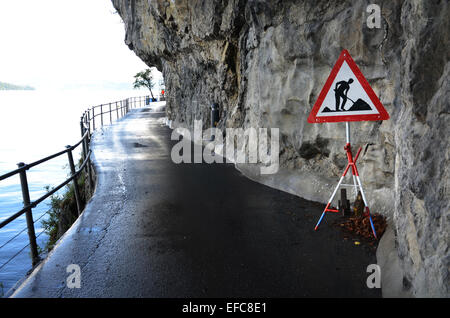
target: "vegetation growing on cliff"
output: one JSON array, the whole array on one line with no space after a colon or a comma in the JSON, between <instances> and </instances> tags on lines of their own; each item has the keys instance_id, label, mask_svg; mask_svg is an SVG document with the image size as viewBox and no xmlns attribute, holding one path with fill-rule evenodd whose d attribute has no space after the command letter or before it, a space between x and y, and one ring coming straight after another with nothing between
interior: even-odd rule
<instances>
[{"instance_id":1,"label":"vegetation growing on cliff","mask_svg":"<svg viewBox=\"0 0 450 318\"><path fill-rule=\"evenodd\" d=\"M75 192L73 183L71 182L66 187L66 191L61 194L55 194L51 196L50 209L48 212L49 217L45 220L42 221L42 225L49 238L44 250L47 252L51 251L59 238L68 230L78 217L77 207L75 197ZM78 179L78 184L80 191L80 196L81 210L83 210L91 196L87 182L87 176L83 169ZM79 161L78 166L82 165L82 160Z\"/></svg>"}]
</instances>

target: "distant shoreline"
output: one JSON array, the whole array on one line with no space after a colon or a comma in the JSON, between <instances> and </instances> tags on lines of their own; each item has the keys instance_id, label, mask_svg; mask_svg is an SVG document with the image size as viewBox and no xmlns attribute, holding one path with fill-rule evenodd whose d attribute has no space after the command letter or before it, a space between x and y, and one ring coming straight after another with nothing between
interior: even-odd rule
<instances>
[{"instance_id":1,"label":"distant shoreline","mask_svg":"<svg viewBox=\"0 0 450 318\"><path fill-rule=\"evenodd\" d=\"M35 90L35 88L30 86L17 85L4 82L0 82L0 90Z\"/></svg>"}]
</instances>

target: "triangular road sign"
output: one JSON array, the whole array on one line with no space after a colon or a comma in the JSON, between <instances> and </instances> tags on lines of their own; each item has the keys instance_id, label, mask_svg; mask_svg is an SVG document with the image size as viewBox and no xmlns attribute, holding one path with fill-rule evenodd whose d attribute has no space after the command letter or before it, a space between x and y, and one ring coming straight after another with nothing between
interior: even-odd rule
<instances>
[{"instance_id":1,"label":"triangular road sign","mask_svg":"<svg viewBox=\"0 0 450 318\"><path fill-rule=\"evenodd\" d=\"M389 115L355 63L347 50L343 50L340 55L317 99L308 118L309 123L335 122L358 121L370 121L385 120L389 119Z\"/></svg>"}]
</instances>

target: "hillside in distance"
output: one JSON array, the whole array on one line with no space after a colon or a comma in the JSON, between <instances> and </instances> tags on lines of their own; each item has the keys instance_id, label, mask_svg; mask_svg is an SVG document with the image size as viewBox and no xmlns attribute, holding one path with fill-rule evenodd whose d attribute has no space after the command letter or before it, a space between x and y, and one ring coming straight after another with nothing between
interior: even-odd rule
<instances>
[{"instance_id":1,"label":"hillside in distance","mask_svg":"<svg viewBox=\"0 0 450 318\"><path fill-rule=\"evenodd\" d=\"M34 88L30 86L26 86L18 85L13 84L4 82L0 82L0 90L34 90Z\"/></svg>"}]
</instances>

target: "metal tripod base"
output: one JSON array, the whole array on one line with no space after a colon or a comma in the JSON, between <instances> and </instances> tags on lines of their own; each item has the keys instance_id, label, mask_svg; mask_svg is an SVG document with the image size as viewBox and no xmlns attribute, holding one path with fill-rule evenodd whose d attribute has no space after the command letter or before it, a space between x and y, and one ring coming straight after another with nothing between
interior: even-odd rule
<instances>
[{"instance_id":1,"label":"metal tripod base","mask_svg":"<svg viewBox=\"0 0 450 318\"><path fill-rule=\"evenodd\" d=\"M353 179L354 184L353 185L355 192L356 196L358 188L360 190L365 207L365 214L369 219L373 235L377 238L376 232L374 226L370 213L370 212L364 192L357 168L356 163L362 148L360 147L355 157L353 158L351 150L350 137L350 133L349 124L347 121L346 124L347 143L344 148L346 151L348 162L344 172L339 181L320 218L318 222L315 227L315 230L317 230L326 213L329 212L336 213L340 211L335 209L330 208L331 203L333 200L346 175L350 168L351 168Z\"/></svg>"}]
</instances>

